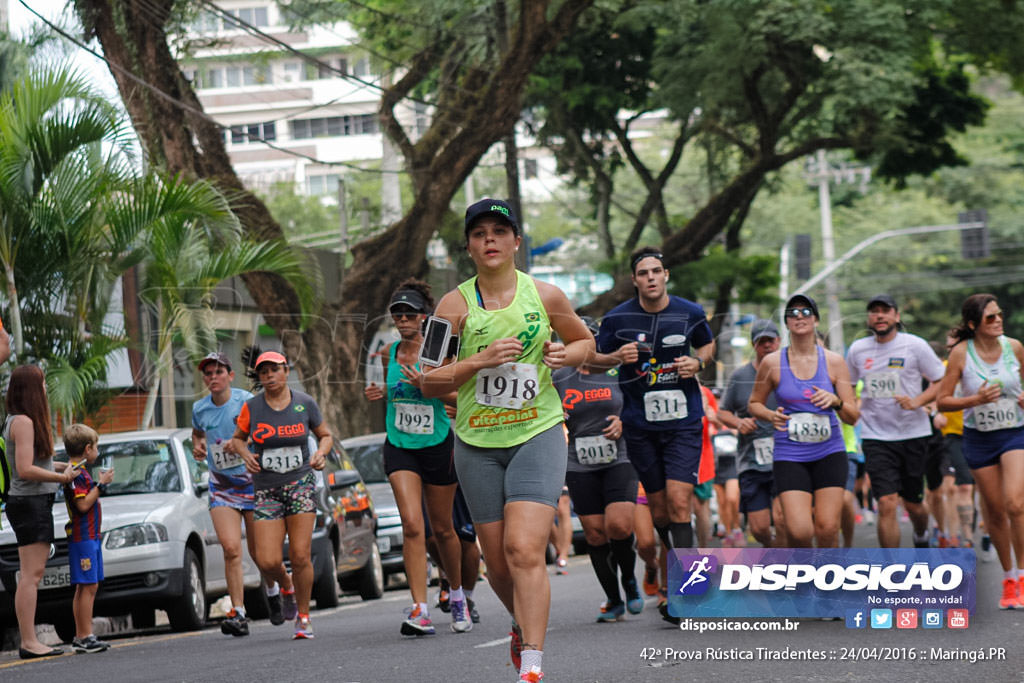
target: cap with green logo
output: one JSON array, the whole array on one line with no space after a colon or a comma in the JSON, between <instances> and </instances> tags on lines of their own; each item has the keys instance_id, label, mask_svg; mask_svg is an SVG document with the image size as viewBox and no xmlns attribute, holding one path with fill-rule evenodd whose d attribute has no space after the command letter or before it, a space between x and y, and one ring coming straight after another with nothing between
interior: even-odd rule
<instances>
[{"instance_id":1,"label":"cap with green logo","mask_svg":"<svg viewBox=\"0 0 1024 683\"><path fill-rule=\"evenodd\" d=\"M505 221L513 228L515 234L519 235L519 228L517 220L509 204L503 200L490 198L485 198L467 207L465 218L465 230L467 234L477 220L486 216L496 217Z\"/></svg>"}]
</instances>

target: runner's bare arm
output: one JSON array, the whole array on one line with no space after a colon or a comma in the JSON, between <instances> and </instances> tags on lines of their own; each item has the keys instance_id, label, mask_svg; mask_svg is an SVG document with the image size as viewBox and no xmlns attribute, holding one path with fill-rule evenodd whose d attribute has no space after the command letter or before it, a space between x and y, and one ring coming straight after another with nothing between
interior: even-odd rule
<instances>
[{"instance_id":1,"label":"runner's bare arm","mask_svg":"<svg viewBox=\"0 0 1024 683\"><path fill-rule=\"evenodd\" d=\"M836 412L839 418L844 422L851 425L855 424L858 419L860 413L855 390L850 378L849 368L842 355L826 350L826 356L831 377L837 398L842 402L842 406Z\"/></svg>"},{"instance_id":2,"label":"runner's bare arm","mask_svg":"<svg viewBox=\"0 0 1024 683\"><path fill-rule=\"evenodd\" d=\"M421 393L427 398L436 398L457 390L482 368L495 367L504 362L515 359L521 351L522 345L516 338L498 339L488 346L462 360L449 359L439 368L425 372L422 383ZM468 313L464 298L456 289L443 296L435 311L434 315L449 321L452 325L453 329L461 334L463 322Z\"/></svg>"},{"instance_id":3,"label":"runner's bare arm","mask_svg":"<svg viewBox=\"0 0 1024 683\"><path fill-rule=\"evenodd\" d=\"M562 340L564 347L564 356L554 342L545 343L545 363L554 369L564 366L577 367L587 362L594 355L596 344L593 336L572 308L568 299L562 290L553 285L535 280L535 284L552 326L554 330ZM555 364L549 363L549 354Z\"/></svg>"},{"instance_id":4,"label":"runner's bare arm","mask_svg":"<svg viewBox=\"0 0 1024 683\"><path fill-rule=\"evenodd\" d=\"M978 405L977 395L969 396L955 397L954 393L964 371L966 358L966 343L958 343L950 352L945 373L939 384L936 399L936 405L940 411L953 412Z\"/></svg>"},{"instance_id":5,"label":"runner's bare arm","mask_svg":"<svg viewBox=\"0 0 1024 683\"><path fill-rule=\"evenodd\" d=\"M766 356L760 364L748 404L748 411L753 417L767 422L771 422L776 429L785 429L788 418L781 407L774 411L768 409L765 403L769 393L777 387L780 363L780 352L776 351Z\"/></svg>"}]
</instances>

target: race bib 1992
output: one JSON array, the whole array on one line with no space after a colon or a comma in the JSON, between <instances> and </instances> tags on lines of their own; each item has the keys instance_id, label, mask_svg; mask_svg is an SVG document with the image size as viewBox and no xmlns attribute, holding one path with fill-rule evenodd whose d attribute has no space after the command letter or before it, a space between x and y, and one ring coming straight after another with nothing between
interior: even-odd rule
<instances>
[{"instance_id":1,"label":"race bib 1992","mask_svg":"<svg viewBox=\"0 0 1024 683\"><path fill-rule=\"evenodd\" d=\"M395 427L400 431L411 434L420 435L428 435L433 433L434 427L434 409L430 405L415 403L395 403Z\"/></svg>"}]
</instances>

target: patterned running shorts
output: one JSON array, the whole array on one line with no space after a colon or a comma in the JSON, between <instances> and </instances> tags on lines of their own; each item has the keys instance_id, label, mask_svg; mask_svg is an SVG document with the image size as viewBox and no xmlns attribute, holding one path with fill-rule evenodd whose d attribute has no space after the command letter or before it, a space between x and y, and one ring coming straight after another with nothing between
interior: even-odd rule
<instances>
[{"instance_id":1,"label":"patterned running shorts","mask_svg":"<svg viewBox=\"0 0 1024 683\"><path fill-rule=\"evenodd\" d=\"M316 485L316 478L312 471L297 481L283 486L267 489L256 489L254 520L275 520L296 514L309 513L314 513L316 509L314 497Z\"/></svg>"}]
</instances>

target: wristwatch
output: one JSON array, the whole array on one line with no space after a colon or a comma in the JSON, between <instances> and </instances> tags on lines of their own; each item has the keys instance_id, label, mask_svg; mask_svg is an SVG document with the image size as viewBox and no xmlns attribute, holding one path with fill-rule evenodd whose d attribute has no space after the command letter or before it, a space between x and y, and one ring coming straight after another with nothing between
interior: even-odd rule
<instances>
[{"instance_id":1,"label":"wristwatch","mask_svg":"<svg viewBox=\"0 0 1024 683\"><path fill-rule=\"evenodd\" d=\"M703 371L704 370L706 366L706 362L702 359L698 357L697 359L699 362L699 371Z\"/></svg>"},{"instance_id":2,"label":"wristwatch","mask_svg":"<svg viewBox=\"0 0 1024 683\"><path fill-rule=\"evenodd\" d=\"M105 495L107 491L107 484L102 483L98 483L97 485L97 489L99 490L101 495Z\"/></svg>"}]
</instances>

